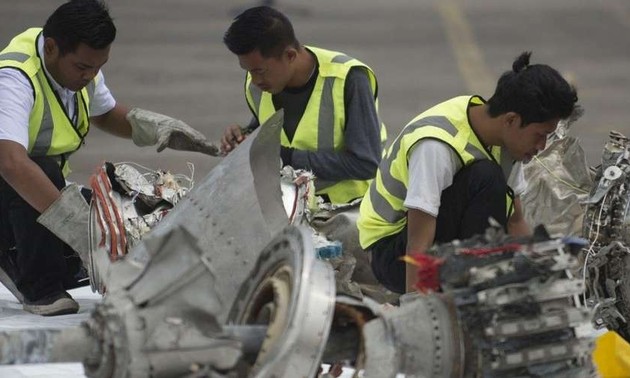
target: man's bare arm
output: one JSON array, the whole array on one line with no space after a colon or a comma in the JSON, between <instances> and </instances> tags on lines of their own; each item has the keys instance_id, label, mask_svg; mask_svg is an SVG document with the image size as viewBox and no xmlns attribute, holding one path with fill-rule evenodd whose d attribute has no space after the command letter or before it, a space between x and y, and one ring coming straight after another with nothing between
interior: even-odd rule
<instances>
[{"instance_id":1,"label":"man's bare arm","mask_svg":"<svg viewBox=\"0 0 630 378\"><path fill-rule=\"evenodd\" d=\"M108 112L99 116L91 117L91 122L101 129L113 135L129 139L131 138L132 132L131 126L126 117L130 110L125 106L117 103L114 108Z\"/></svg>"},{"instance_id":2,"label":"man's bare arm","mask_svg":"<svg viewBox=\"0 0 630 378\"><path fill-rule=\"evenodd\" d=\"M414 209L409 209L407 216L407 245L406 254L423 252L432 246L435 237L436 225L436 218L429 214L420 210ZM416 270L413 266L407 265L406 270L406 292L410 292L415 290L414 286L417 280Z\"/></svg>"}]
</instances>

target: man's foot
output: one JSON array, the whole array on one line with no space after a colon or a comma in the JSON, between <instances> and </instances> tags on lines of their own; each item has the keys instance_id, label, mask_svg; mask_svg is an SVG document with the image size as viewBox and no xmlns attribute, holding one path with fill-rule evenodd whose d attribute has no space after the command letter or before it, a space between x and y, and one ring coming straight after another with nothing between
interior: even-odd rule
<instances>
[{"instance_id":1,"label":"man's foot","mask_svg":"<svg viewBox=\"0 0 630 378\"><path fill-rule=\"evenodd\" d=\"M24 299L23 309L34 314L45 316L51 316L67 314L73 314L78 312L79 306L77 302L65 291L56 294L50 295L35 301Z\"/></svg>"}]
</instances>

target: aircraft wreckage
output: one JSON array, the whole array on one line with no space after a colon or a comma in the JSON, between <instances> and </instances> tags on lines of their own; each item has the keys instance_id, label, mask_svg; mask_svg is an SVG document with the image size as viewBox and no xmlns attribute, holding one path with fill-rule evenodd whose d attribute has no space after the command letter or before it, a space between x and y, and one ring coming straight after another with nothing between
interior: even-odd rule
<instances>
[{"instance_id":1,"label":"aircraft wreckage","mask_svg":"<svg viewBox=\"0 0 630 378\"><path fill-rule=\"evenodd\" d=\"M284 170L278 178L279 133L282 122L282 112L271 118L195 186L188 177L140 173L132 165L106 164L92 179L95 198L91 206L90 247L79 253L90 274L92 289L106 295L87 321L74 328L0 332L0 363L82 362L87 377L315 377L322 362L348 361L365 377L394 377L401 373L409 377L581 377L592 376L593 332L583 331L592 324L616 330L628 338L629 289L621 284L628 274L630 233L630 141L613 133L586 205L583 239L550 235L541 227L529 238L511 238L496 227L477 237L434 247L424 257L437 266L438 291L408 294L397 299L398 306L384 306L380 303L396 296L378 287L358 246L355 227L356 205L345 208L319 208L328 215L319 219L313 209L313 188L307 173ZM557 189L550 184L542 195L557 195ZM161 181L159 194L152 189Z\"/></svg>"}]
</instances>

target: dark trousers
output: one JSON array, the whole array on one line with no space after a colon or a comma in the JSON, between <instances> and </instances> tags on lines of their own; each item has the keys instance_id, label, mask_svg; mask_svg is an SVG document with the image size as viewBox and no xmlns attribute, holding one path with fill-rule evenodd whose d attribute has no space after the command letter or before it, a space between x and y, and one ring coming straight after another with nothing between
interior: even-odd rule
<instances>
[{"instance_id":1,"label":"dark trousers","mask_svg":"<svg viewBox=\"0 0 630 378\"><path fill-rule=\"evenodd\" d=\"M489 225L488 218L492 217L505 227L507 223L506 210L506 195L508 188L502 171L499 165L489 160L480 160L460 170L454 177L453 184L442 192L441 203L436 223L435 243L444 243L459 239L465 239L477 234L483 233ZM370 248L372 256L372 269L377 279L389 290L399 293L405 293L405 263L399 259L406 254L407 240L407 226L401 232L384 238L373 244Z\"/></svg>"},{"instance_id":2,"label":"dark trousers","mask_svg":"<svg viewBox=\"0 0 630 378\"><path fill-rule=\"evenodd\" d=\"M34 301L46 296L64 291L66 287L76 286L75 274L79 272L81 265L80 259L72 249L36 221L40 214L18 195L10 185L0 178L0 247L4 253L9 254L14 263L16 268L14 280L17 287L27 300ZM58 189L65 187L65 182L60 167L54 159L46 157L31 158L45 173Z\"/></svg>"}]
</instances>

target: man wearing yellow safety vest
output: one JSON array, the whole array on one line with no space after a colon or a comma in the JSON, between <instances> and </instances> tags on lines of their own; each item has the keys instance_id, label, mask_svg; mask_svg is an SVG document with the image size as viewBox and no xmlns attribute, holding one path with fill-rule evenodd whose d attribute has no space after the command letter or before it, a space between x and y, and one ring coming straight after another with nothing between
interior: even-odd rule
<instances>
[{"instance_id":1,"label":"man wearing yellow safety vest","mask_svg":"<svg viewBox=\"0 0 630 378\"><path fill-rule=\"evenodd\" d=\"M412 120L401 132L388 150L368 191L362 202L358 224L361 247L370 252L372 269L379 281L390 290L400 293L412 290L417 279L414 268L407 269L401 258L405 254L423 252L435 242L447 242L457 239L464 239L483 232L489 225L488 219L492 217L507 229L510 234L522 235L530 232L522 214L519 196L526 187L520 162L529 160L545 147L547 135L554 131L559 120L572 114L577 101L576 92L555 69L543 64L529 65L530 53L523 53L513 63L512 70L503 74L499 80L494 94L487 102L479 96L463 96L450 99L427 110Z\"/></svg>"},{"instance_id":2,"label":"man wearing yellow safety vest","mask_svg":"<svg viewBox=\"0 0 630 378\"><path fill-rule=\"evenodd\" d=\"M224 42L230 51L237 55L241 67L247 71L245 86L245 97L254 117L246 128L234 124L227 128L222 139L222 150L227 154L251 132L271 116L276 110L284 109L284 121L281 133L281 156L283 164L312 171L316 177L315 183L316 194L333 203L346 203L363 196L375 174L382 154L382 146L386 138L386 131L377 114L377 80L371 69L361 62L345 54L314 47L301 45L295 37L292 25L285 15L270 7L263 6L248 9L236 17L224 36Z\"/></svg>"},{"instance_id":3,"label":"man wearing yellow safety vest","mask_svg":"<svg viewBox=\"0 0 630 378\"><path fill-rule=\"evenodd\" d=\"M138 146L158 144L158 152L165 147L218 154L218 147L207 142L202 134L178 120L137 108L130 110L116 102L106 86L101 67L108 61L111 44L115 38L116 30L106 6L98 0L71 0L57 8L51 15L43 28L31 28L13 38L0 53L0 265L3 281L8 286L13 285L16 296L21 299L25 310L36 314L53 315L77 312L78 305L65 290L79 285L77 278L80 274L81 262L75 253L85 252L87 243L87 222L89 209L86 201L76 185L66 185L65 178L69 171L68 160L70 155L81 147L91 124L117 136L131 138Z\"/></svg>"}]
</instances>

